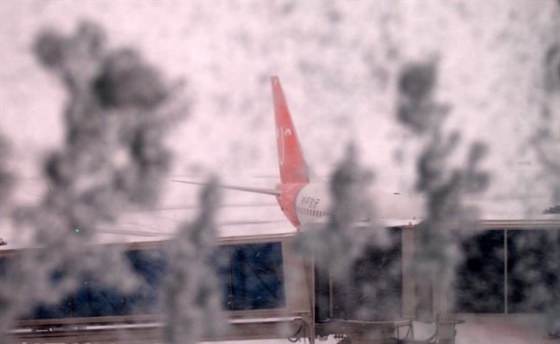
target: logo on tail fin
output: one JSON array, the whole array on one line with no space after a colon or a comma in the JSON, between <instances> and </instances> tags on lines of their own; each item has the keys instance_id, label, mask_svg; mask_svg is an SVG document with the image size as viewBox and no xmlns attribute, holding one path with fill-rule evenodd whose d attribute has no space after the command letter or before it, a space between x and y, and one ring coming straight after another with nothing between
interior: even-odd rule
<instances>
[{"instance_id":1,"label":"logo on tail fin","mask_svg":"<svg viewBox=\"0 0 560 344\"><path fill-rule=\"evenodd\" d=\"M283 129L281 128L277 133L277 137L279 141L279 162L280 166L283 166L285 161L285 141L284 137L293 135L291 129L287 128L288 129ZM280 135L280 132L282 132L282 135Z\"/></svg>"}]
</instances>

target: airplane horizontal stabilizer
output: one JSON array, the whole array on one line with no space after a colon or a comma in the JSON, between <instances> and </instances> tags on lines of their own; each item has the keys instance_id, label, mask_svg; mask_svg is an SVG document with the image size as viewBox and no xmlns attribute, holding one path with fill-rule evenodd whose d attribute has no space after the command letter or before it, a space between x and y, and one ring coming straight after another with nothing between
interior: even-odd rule
<instances>
[{"instance_id":1,"label":"airplane horizontal stabilizer","mask_svg":"<svg viewBox=\"0 0 560 344\"><path fill-rule=\"evenodd\" d=\"M236 190L241 191L254 193L271 195L275 196L279 196L281 192L277 189L269 188L252 187L240 186L230 185L218 184L219 187L226 189ZM178 180L171 180L174 182L189 184L196 185L208 185L208 183L188 181Z\"/></svg>"}]
</instances>

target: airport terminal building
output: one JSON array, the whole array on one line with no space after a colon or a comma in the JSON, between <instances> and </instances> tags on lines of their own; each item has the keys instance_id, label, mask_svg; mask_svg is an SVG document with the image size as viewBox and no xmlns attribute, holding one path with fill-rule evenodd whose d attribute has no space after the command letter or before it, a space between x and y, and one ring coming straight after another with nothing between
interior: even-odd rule
<instances>
[{"instance_id":1,"label":"airport terminal building","mask_svg":"<svg viewBox=\"0 0 560 344\"><path fill-rule=\"evenodd\" d=\"M286 338L294 340L307 338L311 342L324 337L347 343L461 343L462 334L472 332L480 334L499 333L537 343L558 340L558 333L550 319L559 319L558 288L560 284L558 256L560 247L560 216L551 210L524 220L490 218L487 214L469 236L462 236L458 244L463 254L457 264L452 282L448 284L428 281L412 271L421 241L418 234L420 224L386 229L390 241L382 245L367 245L345 274L336 276L313 258L296 253L294 243L299 233L219 238L210 264L219 280L222 304L229 325L223 334L208 333L202 339L210 341ZM56 303L38 305L20 319L12 330L3 334L9 343L156 343L161 340L164 329L160 296L168 265L165 248L166 241L149 241L120 245L99 245L99 250L121 250L142 283L140 287L126 293L105 286L92 276L83 276L80 287ZM0 280L5 276L9 264L27 251L5 249L0 252ZM52 274L53 280L65 271L57 271Z\"/></svg>"}]
</instances>

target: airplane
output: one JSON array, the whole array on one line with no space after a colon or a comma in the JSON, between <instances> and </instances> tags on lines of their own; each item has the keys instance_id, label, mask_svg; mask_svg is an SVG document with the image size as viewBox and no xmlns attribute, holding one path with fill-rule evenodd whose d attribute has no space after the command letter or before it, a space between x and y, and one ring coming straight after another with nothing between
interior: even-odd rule
<instances>
[{"instance_id":1,"label":"airplane","mask_svg":"<svg viewBox=\"0 0 560 344\"><path fill-rule=\"evenodd\" d=\"M7 244L7 242L2 239L4 238L0 238L0 246L8 245Z\"/></svg>"},{"instance_id":2,"label":"airplane","mask_svg":"<svg viewBox=\"0 0 560 344\"><path fill-rule=\"evenodd\" d=\"M312 173L304 157L299 140L285 97L280 81L277 76L271 76L271 82L274 110L280 183L274 188L267 188L230 185L218 185L222 188L275 196L280 207L285 216L294 227L298 228L311 223L319 223L326 222L330 213L332 202L329 190L329 184ZM378 221L388 227L417 225L422 219L422 207L418 200L398 192L388 192L378 199L384 200L383 204L376 203ZM173 180L174 182L199 185L205 185L205 183L181 180ZM371 220L365 219L360 224Z\"/></svg>"}]
</instances>

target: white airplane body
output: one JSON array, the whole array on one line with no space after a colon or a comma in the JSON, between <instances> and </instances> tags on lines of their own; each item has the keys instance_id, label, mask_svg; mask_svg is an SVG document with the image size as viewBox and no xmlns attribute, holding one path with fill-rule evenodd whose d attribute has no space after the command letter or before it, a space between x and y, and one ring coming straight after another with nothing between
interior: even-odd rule
<instances>
[{"instance_id":1,"label":"white airplane body","mask_svg":"<svg viewBox=\"0 0 560 344\"><path fill-rule=\"evenodd\" d=\"M224 188L276 196L279 205L288 220L297 228L310 223L319 223L327 220L331 207L331 197L327 183L319 179L312 174L304 158L296 131L278 77L272 76L271 80L276 128L276 134L280 175L280 183L274 188L260 188L231 185L220 185ZM379 205L377 216L379 221L387 226L401 226L419 223L421 219L420 212L421 206L418 200L398 193L389 192L385 197L379 197L387 203ZM178 180L173 181L184 183L202 185L202 183Z\"/></svg>"}]
</instances>

